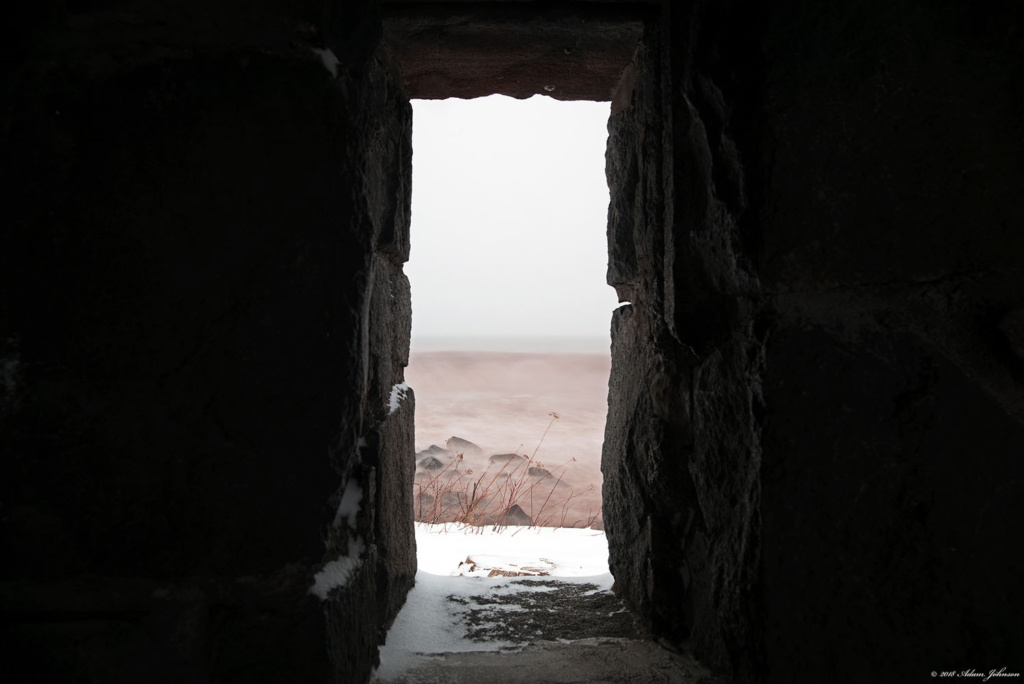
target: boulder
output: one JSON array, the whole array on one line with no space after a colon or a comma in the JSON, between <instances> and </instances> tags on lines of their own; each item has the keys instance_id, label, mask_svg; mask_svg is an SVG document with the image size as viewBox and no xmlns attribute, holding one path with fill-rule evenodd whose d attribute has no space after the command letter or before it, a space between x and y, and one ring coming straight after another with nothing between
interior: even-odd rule
<instances>
[{"instance_id":1,"label":"boulder","mask_svg":"<svg viewBox=\"0 0 1024 684\"><path fill-rule=\"evenodd\" d=\"M489 464L502 465L508 463L513 465L517 465L523 461L527 460L525 456L513 453L507 453L503 454L496 454L489 457Z\"/></svg>"},{"instance_id":2,"label":"boulder","mask_svg":"<svg viewBox=\"0 0 1024 684\"><path fill-rule=\"evenodd\" d=\"M532 518L517 504L514 504L509 507L497 515L489 516L486 524L492 524L500 526L529 526L533 524Z\"/></svg>"},{"instance_id":3,"label":"boulder","mask_svg":"<svg viewBox=\"0 0 1024 684\"><path fill-rule=\"evenodd\" d=\"M444 492L443 493L441 499L442 505L447 508L452 507L462 507L468 499L468 497L465 491L455 490L449 490Z\"/></svg>"},{"instance_id":4,"label":"boulder","mask_svg":"<svg viewBox=\"0 0 1024 684\"><path fill-rule=\"evenodd\" d=\"M432 445L424 450L417 452L415 456L417 460L429 456L439 457L443 454L447 454L448 450L443 447L436 445Z\"/></svg>"},{"instance_id":5,"label":"boulder","mask_svg":"<svg viewBox=\"0 0 1024 684\"><path fill-rule=\"evenodd\" d=\"M477 445L469 441L452 435L447 441L449 449L453 452L467 456L479 456L483 454L483 450Z\"/></svg>"},{"instance_id":6,"label":"boulder","mask_svg":"<svg viewBox=\"0 0 1024 684\"><path fill-rule=\"evenodd\" d=\"M439 470L444 468L445 464L437 458L433 456L429 456L417 462L417 467L426 470Z\"/></svg>"}]
</instances>

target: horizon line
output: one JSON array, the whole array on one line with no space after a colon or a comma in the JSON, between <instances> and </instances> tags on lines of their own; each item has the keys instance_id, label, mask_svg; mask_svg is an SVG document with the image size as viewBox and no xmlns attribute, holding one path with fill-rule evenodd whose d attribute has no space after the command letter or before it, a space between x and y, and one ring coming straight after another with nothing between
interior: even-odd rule
<instances>
[{"instance_id":1,"label":"horizon line","mask_svg":"<svg viewBox=\"0 0 1024 684\"><path fill-rule=\"evenodd\" d=\"M611 340L609 336L583 335L413 335L411 342L411 352L440 351L520 352L575 353L610 353Z\"/></svg>"}]
</instances>

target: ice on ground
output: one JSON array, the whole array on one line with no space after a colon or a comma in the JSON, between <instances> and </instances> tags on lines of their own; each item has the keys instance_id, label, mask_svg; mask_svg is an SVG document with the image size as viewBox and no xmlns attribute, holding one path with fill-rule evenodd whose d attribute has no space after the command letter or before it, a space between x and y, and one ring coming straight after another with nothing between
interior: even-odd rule
<instances>
[{"instance_id":1,"label":"ice on ground","mask_svg":"<svg viewBox=\"0 0 1024 684\"><path fill-rule=\"evenodd\" d=\"M416 535L419 567L414 586L387 636L386 644L381 648L381 663L377 677L387 681L439 654L517 649L523 644L496 640L479 641L470 638L466 616L477 604L475 597L554 591L552 580L564 583L596 585L598 591L609 591L613 581L608 568L608 547L604 532L588 529L508 527L499 532L493 529L447 524L435 525L416 523ZM484 573L467 573L465 566L468 557L489 566L509 569L544 566L547 575L536 577L489 577Z\"/></svg>"}]
</instances>

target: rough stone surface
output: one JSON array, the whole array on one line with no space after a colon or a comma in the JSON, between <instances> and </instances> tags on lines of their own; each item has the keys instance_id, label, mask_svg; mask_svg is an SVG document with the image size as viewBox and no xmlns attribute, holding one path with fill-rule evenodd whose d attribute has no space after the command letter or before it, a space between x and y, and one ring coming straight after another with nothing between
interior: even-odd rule
<instances>
[{"instance_id":1,"label":"rough stone surface","mask_svg":"<svg viewBox=\"0 0 1024 684\"><path fill-rule=\"evenodd\" d=\"M344 28L324 26L320 3L112 3L99 7L42 2L5 20L3 155L0 336L2 530L5 551L0 590L6 668L35 681L360 681L375 664L378 632L393 616L415 572L411 522L412 398L389 417L386 396L408 358L409 291L400 266L407 252L410 112L372 31L353 35L353 26L374 24L372 3L352 3L328 16ZM321 562L342 553L357 532L367 544L361 569L327 606L307 593ZM360 483L363 510L338 533L334 507L352 479ZM314 50L326 40L344 66L332 75Z\"/></svg>"},{"instance_id":2,"label":"rough stone surface","mask_svg":"<svg viewBox=\"0 0 1024 684\"><path fill-rule=\"evenodd\" d=\"M385 39L389 49L401 63L405 92L410 98L441 99L449 97L470 98L496 94L525 98L540 94L563 100L608 101L637 45L641 30L638 7L624 3L504 3L423 6L385 3Z\"/></svg>"},{"instance_id":3,"label":"rough stone surface","mask_svg":"<svg viewBox=\"0 0 1024 684\"><path fill-rule=\"evenodd\" d=\"M406 96L544 95L613 100L607 161L610 187L608 280L623 303L612 321L613 360L604 461L605 519L617 589L646 628L742 681L912 681L938 669L1024 669L1024 597L1020 591L1024 433L1024 167L1020 125L1024 19L1020 3L858 2L537 3L387 4L387 37L377 2L21 3L4 20L0 269L0 522L7 559L0 574L7 666L37 681L366 681L376 660L376 645L414 578L412 392L400 390L411 328L408 280L411 113ZM359 551L359 564L324 604L307 592L322 564Z\"/></svg>"},{"instance_id":4,"label":"rough stone surface","mask_svg":"<svg viewBox=\"0 0 1024 684\"><path fill-rule=\"evenodd\" d=\"M615 95L620 104L609 125L607 168L610 189L608 281L626 303L615 312L612 323L612 367L603 461L605 526L610 540L610 562L618 590L654 633L678 641L692 639L699 657L721 669L745 676L757 671L759 643L751 598L758 562L758 449L754 411L758 399L757 376L760 359L750 326L740 313L750 310L757 293L750 277L739 267L733 249L737 231L734 214L742 207L721 201L712 173L719 144L699 110L703 94L687 91L685 71L693 67L682 58L668 61L661 49L687 19L666 13L659 24L650 26L632 69L631 92ZM666 101L665 83L677 84Z\"/></svg>"},{"instance_id":5,"label":"rough stone surface","mask_svg":"<svg viewBox=\"0 0 1024 684\"><path fill-rule=\"evenodd\" d=\"M361 513L354 526L336 516L328 535L327 560L352 553L353 542L362 545L364 558L355 582L331 596L326 609L329 647L336 682L366 681L377 661L376 645L382 640L414 582L416 563L413 526L414 430L414 390L400 388L408 361L411 325L410 284L401 270L409 251L409 206L411 195L411 105L402 97L396 71L386 51L378 45L363 63L363 71L340 72L338 90L359 95L349 100L354 126L347 131L347 161L359 183L354 188L366 212L359 225L367 239L368 268L360 274L355 291L361 316L349 335L362 401L354 428L331 453L346 478L334 501L340 504L347 488L354 484L362 494Z\"/></svg>"},{"instance_id":6,"label":"rough stone surface","mask_svg":"<svg viewBox=\"0 0 1024 684\"><path fill-rule=\"evenodd\" d=\"M386 506L377 507L375 537L380 551L377 567L378 635L381 641L404 602L406 594L413 586L416 569L416 550L413 522L413 463L408 456L414 449L413 417L415 408L414 397L410 394L397 412L391 415L380 428L380 460L375 466L377 490ZM401 367L395 367L395 373L401 373Z\"/></svg>"},{"instance_id":7,"label":"rough stone surface","mask_svg":"<svg viewBox=\"0 0 1024 684\"><path fill-rule=\"evenodd\" d=\"M1024 176L1021 139L988 134L1011 129L1020 105L1019 77L1024 71L1020 8L1003 5L993 12L915 2L829 5L735 2L666 7L618 94L609 139L609 281L626 303L613 317L613 360L605 450L605 515L618 589L658 635L692 639L696 654L717 668L756 681L867 681L927 677L933 669L1021 669L1022 598L1011 575L1020 569L1021 505L1009 489L1020 485L1024 389L1019 333L1024 267L1020 230Z\"/></svg>"}]
</instances>

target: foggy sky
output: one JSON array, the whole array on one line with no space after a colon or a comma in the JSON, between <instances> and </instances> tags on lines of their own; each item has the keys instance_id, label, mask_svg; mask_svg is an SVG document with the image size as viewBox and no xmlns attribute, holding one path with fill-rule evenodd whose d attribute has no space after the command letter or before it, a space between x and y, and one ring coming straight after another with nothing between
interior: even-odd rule
<instances>
[{"instance_id":1,"label":"foggy sky","mask_svg":"<svg viewBox=\"0 0 1024 684\"><path fill-rule=\"evenodd\" d=\"M496 96L472 100L414 101L411 258L405 269L412 284L413 340L434 337L499 337L578 336L608 339L611 311L617 306L614 290L604 283L607 264L606 227L608 192L603 168L609 103L561 102L539 96L523 101Z\"/></svg>"}]
</instances>

